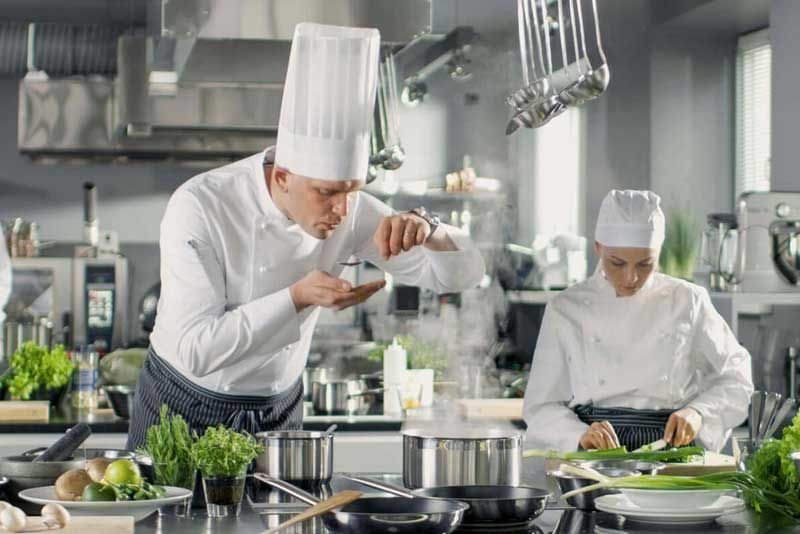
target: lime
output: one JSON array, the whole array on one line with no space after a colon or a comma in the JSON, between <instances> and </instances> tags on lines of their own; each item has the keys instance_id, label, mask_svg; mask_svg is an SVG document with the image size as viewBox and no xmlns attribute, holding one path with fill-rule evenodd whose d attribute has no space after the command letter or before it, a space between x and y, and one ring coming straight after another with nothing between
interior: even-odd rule
<instances>
[{"instance_id":1,"label":"lime","mask_svg":"<svg viewBox=\"0 0 800 534\"><path fill-rule=\"evenodd\" d=\"M142 479L138 465L129 459L120 459L109 464L104 473L104 481L113 484L120 485L122 484L141 485Z\"/></svg>"},{"instance_id":2,"label":"lime","mask_svg":"<svg viewBox=\"0 0 800 534\"><path fill-rule=\"evenodd\" d=\"M82 496L82 500L85 502L112 501L116 501L116 494L112 487L99 483L94 482L85 487Z\"/></svg>"}]
</instances>

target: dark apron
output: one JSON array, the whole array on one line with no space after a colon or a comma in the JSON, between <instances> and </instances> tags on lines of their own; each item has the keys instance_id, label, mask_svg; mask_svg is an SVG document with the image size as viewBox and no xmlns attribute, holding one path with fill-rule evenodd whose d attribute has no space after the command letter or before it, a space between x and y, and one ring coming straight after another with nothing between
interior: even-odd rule
<instances>
[{"instance_id":1,"label":"dark apron","mask_svg":"<svg viewBox=\"0 0 800 534\"><path fill-rule=\"evenodd\" d=\"M172 414L180 414L186 421L192 431L202 434L207 427L221 424L235 430L248 432L252 435L260 431L279 430L298 430L302 428L303 414L303 387L301 379L286 391L272 396L250 396L228 395L209 390L195 384L181 374L156 354L151 347L138 381L128 434L127 449L132 450L144 445L147 429L160 421L160 406L167 403Z\"/></svg>"},{"instance_id":2,"label":"dark apron","mask_svg":"<svg viewBox=\"0 0 800 534\"><path fill-rule=\"evenodd\" d=\"M590 405L578 405L572 409L583 423L591 425L596 422L608 421L614 428L621 446L625 446L629 451L633 451L643 446L663 438L666 425L670 416L675 410L645 410L626 408L600 408Z\"/></svg>"}]
</instances>

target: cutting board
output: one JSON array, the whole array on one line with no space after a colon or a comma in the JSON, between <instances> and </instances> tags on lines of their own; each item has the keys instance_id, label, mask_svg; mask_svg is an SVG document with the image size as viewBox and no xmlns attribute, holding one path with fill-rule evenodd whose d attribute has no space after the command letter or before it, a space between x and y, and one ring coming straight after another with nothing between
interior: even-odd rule
<instances>
[{"instance_id":1,"label":"cutting board","mask_svg":"<svg viewBox=\"0 0 800 534\"><path fill-rule=\"evenodd\" d=\"M0 401L0 422L49 422L50 405L49 401Z\"/></svg>"},{"instance_id":2,"label":"cutting board","mask_svg":"<svg viewBox=\"0 0 800 534\"><path fill-rule=\"evenodd\" d=\"M41 523L41 517L35 516L28 517L28 527L22 533L50 532L62 534L134 534L134 520L132 516L78 516L72 515L70 523L66 528L54 530L49 530ZM4 533L9 532L4 529L0 528L0 533Z\"/></svg>"},{"instance_id":3,"label":"cutting board","mask_svg":"<svg viewBox=\"0 0 800 534\"><path fill-rule=\"evenodd\" d=\"M523 399L460 399L455 402L461 415L468 419L484 419L488 418L503 419L512 419L521 420L523 417Z\"/></svg>"}]
</instances>

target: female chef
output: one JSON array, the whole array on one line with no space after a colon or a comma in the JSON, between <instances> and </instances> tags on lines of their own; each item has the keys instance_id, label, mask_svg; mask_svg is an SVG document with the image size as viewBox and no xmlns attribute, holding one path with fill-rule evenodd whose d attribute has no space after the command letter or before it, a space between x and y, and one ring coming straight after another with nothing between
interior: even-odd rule
<instances>
[{"instance_id":1,"label":"female chef","mask_svg":"<svg viewBox=\"0 0 800 534\"><path fill-rule=\"evenodd\" d=\"M600 262L592 277L562 292L547 305L534 356L523 408L530 442L537 447L563 450L612 448L624 444L630 451L661 438L674 447L694 442L716 452L724 445L731 430L745 419L752 389L750 356L715 309L705 288L656 272L665 232L665 221L658 195L648 191L611 191L603 201L596 225L595 248Z\"/></svg>"}]
</instances>

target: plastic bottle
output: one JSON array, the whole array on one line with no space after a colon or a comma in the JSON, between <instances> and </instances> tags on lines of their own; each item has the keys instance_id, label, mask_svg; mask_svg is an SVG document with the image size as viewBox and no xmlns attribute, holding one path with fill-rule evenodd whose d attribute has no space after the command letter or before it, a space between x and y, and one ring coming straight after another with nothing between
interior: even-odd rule
<instances>
[{"instance_id":1,"label":"plastic bottle","mask_svg":"<svg viewBox=\"0 0 800 534\"><path fill-rule=\"evenodd\" d=\"M384 350L383 357L384 403L384 414L399 414L403 410L400 401L400 393L406 378L407 360L407 355L406 351L398 342L397 338L394 338L392 344Z\"/></svg>"}]
</instances>

